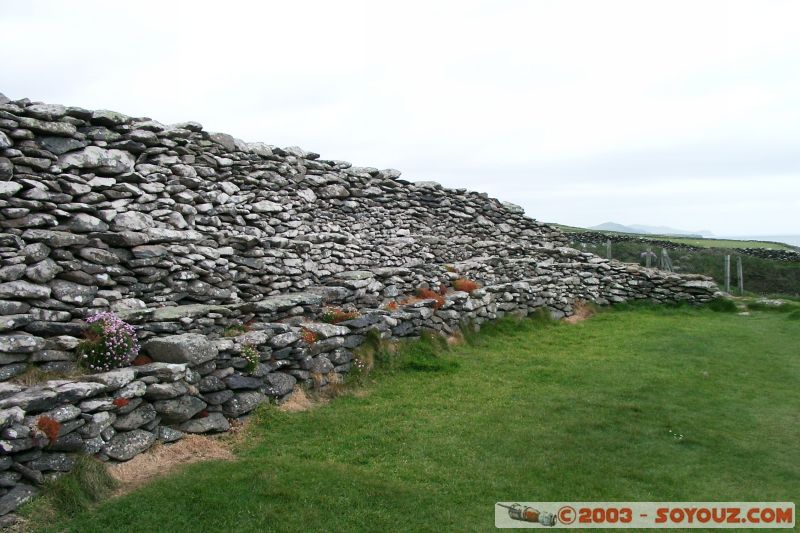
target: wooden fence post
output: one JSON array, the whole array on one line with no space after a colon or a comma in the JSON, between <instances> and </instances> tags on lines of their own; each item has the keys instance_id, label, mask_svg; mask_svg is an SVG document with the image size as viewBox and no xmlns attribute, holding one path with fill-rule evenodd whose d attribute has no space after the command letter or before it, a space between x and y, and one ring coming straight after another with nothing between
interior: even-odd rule
<instances>
[{"instance_id":1,"label":"wooden fence post","mask_svg":"<svg viewBox=\"0 0 800 533\"><path fill-rule=\"evenodd\" d=\"M724 264L725 293L730 293L730 277L731 273L730 268L730 263L731 255L725 255Z\"/></svg>"},{"instance_id":2,"label":"wooden fence post","mask_svg":"<svg viewBox=\"0 0 800 533\"><path fill-rule=\"evenodd\" d=\"M672 272L674 271L672 263L666 248L662 248L661 255L661 269L667 271Z\"/></svg>"},{"instance_id":3,"label":"wooden fence post","mask_svg":"<svg viewBox=\"0 0 800 533\"><path fill-rule=\"evenodd\" d=\"M737 270L738 286L740 295L743 295L744 291L743 269L742 260L741 256L737 256Z\"/></svg>"}]
</instances>

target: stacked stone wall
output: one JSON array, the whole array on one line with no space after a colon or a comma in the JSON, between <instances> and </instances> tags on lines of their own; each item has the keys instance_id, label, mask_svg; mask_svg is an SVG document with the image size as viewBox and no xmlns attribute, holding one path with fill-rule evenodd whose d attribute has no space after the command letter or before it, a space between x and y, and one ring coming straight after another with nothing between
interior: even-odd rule
<instances>
[{"instance_id":1,"label":"stacked stone wall","mask_svg":"<svg viewBox=\"0 0 800 533\"><path fill-rule=\"evenodd\" d=\"M173 442L187 433L219 432L269 398L280 401L300 382L320 386L343 379L352 366L353 352L372 331L384 338L414 338L426 331L452 334L465 324L479 325L509 313L525 316L542 307L558 318L572 313L577 300L606 304L637 299L702 303L716 295L716 285L701 276L681 276L610 261L567 247L568 239L559 230L525 216L521 208L475 192L401 180L399 171L354 166L297 148L244 142L225 134L210 133L194 122L170 125L118 113L7 99L0 95L0 515L10 512L35 492L43 480L70 469L78 452L108 460L126 461L158 441ZM75 352L89 316L109 310L134 325L143 351L153 363L24 386L17 381L34 370L48 376L81 371ZM357 318L334 325L322 321L327 306L357 309ZM59 436L50 441L37 426L41 417L59 422ZM444 304L412 297L420 287L445 292ZM452 290L458 278L474 280L482 287L470 293ZM241 352L255 348L260 361L252 366Z\"/></svg>"}]
</instances>

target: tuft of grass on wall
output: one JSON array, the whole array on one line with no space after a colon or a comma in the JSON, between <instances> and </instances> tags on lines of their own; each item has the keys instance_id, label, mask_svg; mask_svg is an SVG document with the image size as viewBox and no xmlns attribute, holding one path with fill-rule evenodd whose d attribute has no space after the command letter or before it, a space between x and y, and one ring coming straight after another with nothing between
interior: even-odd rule
<instances>
[{"instance_id":1,"label":"tuft of grass on wall","mask_svg":"<svg viewBox=\"0 0 800 533\"><path fill-rule=\"evenodd\" d=\"M82 455L77 458L73 470L52 481L46 482L42 491L42 495L20 509L20 515L26 520L28 528L44 527L55 517L72 517L90 509L96 504L110 497L118 484L108 472L105 463L91 457Z\"/></svg>"},{"instance_id":2,"label":"tuft of grass on wall","mask_svg":"<svg viewBox=\"0 0 800 533\"><path fill-rule=\"evenodd\" d=\"M406 371L417 372L444 373L454 372L459 366L458 360L447 354L449 349L445 338L433 332L424 332L419 339L399 343L393 353L382 352L384 356L380 358L378 367L381 372L389 373Z\"/></svg>"}]
</instances>

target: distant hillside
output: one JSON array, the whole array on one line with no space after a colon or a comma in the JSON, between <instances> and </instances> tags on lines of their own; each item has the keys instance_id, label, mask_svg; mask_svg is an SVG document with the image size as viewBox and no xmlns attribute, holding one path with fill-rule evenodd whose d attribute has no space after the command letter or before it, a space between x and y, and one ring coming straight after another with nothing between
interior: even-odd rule
<instances>
[{"instance_id":1,"label":"distant hillside","mask_svg":"<svg viewBox=\"0 0 800 533\"><path fill-rule=\"evenodd\" d=\"M700 236L705 237L714 237L713 233L707 230L699 230L695 231L685 230L664 226L654 226L640 225L635 225L629 226L638 232L651 234L670 235Z\"/></svg>"},{"instance_id":2,"label":"distant hillside","mask_svg":"<svg viewBox=\"0 0 800 533\"><path fill-rule=\"evenodd\" d=\"M713 233L707 230L690 231L664 226L651 226L635 224L636 225L625 225L613 222L606 222L588 229L603 231L610 231L622 233L645 234L659 235L678 236L713 237Z\"/></svg>"},{"instance_id":3,"label":"distant hillside","mask_svg":"<svg viewBox=\"0 0 800 533\"><path fill-rule=\"evenodd\" d=\"M588 229L603 231L610 231L622 233L643 233L638 230L631 227L616 223L612 222L606 222L599 225L591 227Z\"/></svg>"}]
</instances>

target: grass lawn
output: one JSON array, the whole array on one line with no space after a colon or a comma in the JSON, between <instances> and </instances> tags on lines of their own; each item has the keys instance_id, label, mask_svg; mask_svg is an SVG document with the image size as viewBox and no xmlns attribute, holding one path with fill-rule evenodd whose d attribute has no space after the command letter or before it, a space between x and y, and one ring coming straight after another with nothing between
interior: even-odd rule
<instances>
[{"instance_id":1,"label":"grass lawn","mask_svg":"<svg viewBox=\"0 0 800 533\"><path fill-rule=\"evenodd\" d=\"M471 342L434 357L425 343L393 359L393 363L373 373L362 394L344 396L311 411L289 414L267 408L249 429L250 444L241 450L236 461L195 464L133 492L43 531L97 532L434 531L492 531L495 501L617 500L622 501L797 501L800 497L800 320L797 313L757 311L748 316L704 310L643 308L604 312L576 325L507 320L488 327Z\"/></svg>"},{"instance_id":2,"label":"grass lawn","mask_svg":"<svg viewBox=\"0 0 800 533\"><path fill-rule=\"evenodd\" d=\"M702 238L677 237L668 236L664 237L655 237L661 240L665 240L681 244L698 247L705 248L739 249L744 248L758 248L782 250L794 250L792 246L783 243L752 240L741 240Z\"/></svg>"}]
</instances>

